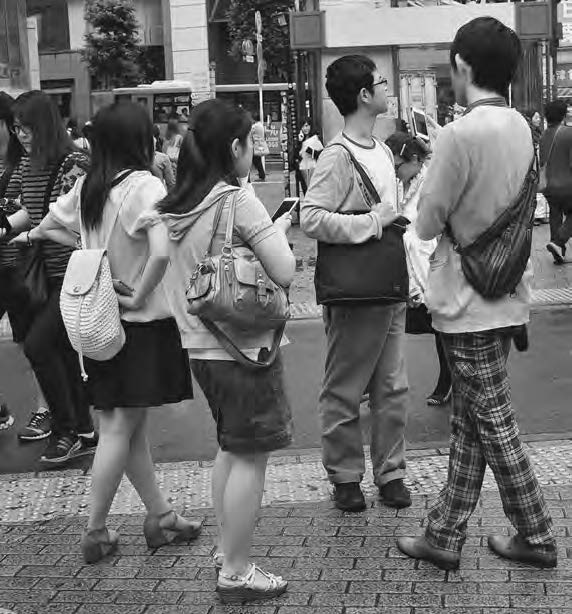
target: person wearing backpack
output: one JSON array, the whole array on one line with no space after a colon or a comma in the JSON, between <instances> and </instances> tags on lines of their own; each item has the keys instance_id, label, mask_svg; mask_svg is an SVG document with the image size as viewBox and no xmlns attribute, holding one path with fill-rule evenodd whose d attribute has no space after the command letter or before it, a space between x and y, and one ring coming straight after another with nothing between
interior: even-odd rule
<instances>
[{"instance_id":1,"label":"person wearing backpack","mask_svg":"<svg viewBox=\"0 0 572 614\"><path fill-rule=\"evenodd\" d=\"M148 512L144 525L144 534L149 548L156 548L174 541L193 539L199 535L200 524L188 521L177 514L158 487L146 431L148 408L192 399L192 386L187 357L183 350L177 325L171 314L162 280L168 264L168 234L155 206L167 194L162 182L151 174L153 152L152 123L140 105L122 102L102 109L93 121L93 151L92 165L86 177L77 182L73 189L51 206L49 215L32 233L32 239L45 238L64 229L74 236L81 234L84 248L107 249L109 265L117 292L125 338L123 348L108 360L85 360L90 400L99 414L100 438L93 465L89 520L81 542L83 555L87 563L94 563L116 549L119 535L105 527L112 502L123 476L127 476L140 496ZM67 285L69 268L63 292L74 292ZM67 305L62 294L62 311ZM88 315L82 312L80 322Z\"/></svg>"},{"instance_id":2,"label":"person wearing backpack","mask_svg":"<svg viewBox=\"0 0 572 614\"><path fill-rule=\"evenodd\" d=\"M509 87L521 57L521 44L516 33L492 17L475 19L459 30L450 50L452 77L458 104L467 107L464 116L440 130L420 198L416 230L422 241L441 236L431 264L426 297L434 328L440 331L453 375L453 407L448 480L429 513L424 536L399 538L398 548L412 558L428 560L443 569L457 569L467 534L467 524L478 503L487 465L491 468L497 483L505 513L517 531L516 535L490 535L488 543L491 550L504 558L541 567L557 566L557 549L548 507L528 456L522 444L511 399L507 364L512 338L529 321L531 269L529 258L537 178L533 142L529 127L521 114L507 106ZM490 274L476 277L470 265L470 248L511 208L518 207L519 226L505 225L501 240L494 236L486 245L500 255L500 261L488 259L483 252L480 259ZM495 278L498 267L518 265L519 273L496 298L489 298L487 278ZM507 240L525 238L515 254L498 250ZM525 256L523 275L520 257Z\"/></svg>"},{"instance_id":3,"label":"person wearing backpack","mask_svg":"<svg viewBox=\"0 0 572 614\"><path fill-rule=\"evenodd\" d=\"M289 446L292 436L291 410L285 393L282 362L277 344L279 339L270 325L261 328L248 323L238 324L238 306L234 303L218 321L210 319L200 312L201 295L208 297L211 290L220 295L221 287L207 275L226 253L235 264L226 260L223 267L224 287L249 294L242 282L256 285L263 304L272 304L272 298L282 297L286 303L284 290L293 280L296 263L285 234L292 224L289 213L274 223L250 186L245 188L253 157L252 119L246 111L218 99L202 102L191 111L188 130L182 146L176 190L160 205L172 242L171 265L167 279L174 313L180 328L184 347L188 350L193 374L205 395L216 423L219 448L213 471L213 501L218 527L217 553L213 560L218 573L217 591L223 603L238 603L274 598L286 591L287 582L249 562L253 533L262 498L269 453ZM236 276L237 265L243 273L240 284Z\"/></svg>"},{"instance_id":4,"label":"person wearing backpack","mask_svg":"<svg viewBox=\"0 0 572 614\"><path fill-rule=\"evenodd\" d=\"M397 224L397 183L393 156L387 146L373 137L373 129L378 115L387 111L387 80L381 77L374 62L369 57L356 55L339 58L327 70L326 87L332 100L344 118L344 130L329 143L320 156L301 210L301 229L319 242L315 282L318 302L324 305L327 340L326 370L319 405L322 427L322 458L333 487L335 504L341 510L355 512L365 509L366 503L360 484L366 471L360 416L360 403L363 393L368 389L371 415L371 454L374 478L381 499L388 506L402 508L411 506L411 495L404 481L406 474L405 429L409 399L405 357L405 323L409 284L403 235L405 226Z\"/></svg>"}]
</instances>

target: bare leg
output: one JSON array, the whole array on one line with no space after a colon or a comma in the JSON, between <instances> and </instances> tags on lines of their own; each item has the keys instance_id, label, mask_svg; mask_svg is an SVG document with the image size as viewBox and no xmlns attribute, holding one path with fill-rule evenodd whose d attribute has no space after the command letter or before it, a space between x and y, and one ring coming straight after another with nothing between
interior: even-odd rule
<instances>
[{"instance_id":1,"label":"bare leg","mask_svg":"<svg viewBox=\"0 0 572 614\"><path fill-rule=\"evenodd\" d=\"M138 409L142 416L132 436L126 466L126 475L134 487L149 513L160 516L168 512L173 508L159 488L156 477L150 449L150 445L146 433L147 409Z\"/></svg>"},{"instance_id":2,"label":"bare leg","mask_svg":"<svg viewBox=\"0 0 572 614\"><path fill-rule=\"evenodd\" d=\"M243 574L247 568L249 555L256 518L260 508L263 494L268 454L238 455L229 453L231 467L226 489L224 493L224 538L225 556L223 572L230 575L237 574Z\"/></svg>"},{"instance_id":3,"label":"bare leg","mask_svg":"<svg viewBox=\"0 0 572 614\"><path fill-rule=\"evenodd\" d=\"M232 458L229 453L219 450L215 462L212 474L212 497L217 523L217 535L216 542L217 552L224 553L223 531L224 521L224 498L232 466Z\"/></svg>"},{"instance_id":4,"label":"bare leg","mask_svg":"<svg viewBox=\"0 0 572 614\"><path fill-rule=\"evenodd\" d=\"M100 437L95 456L92 472L92 484L90 496L90 512L88 525L90 531L103 529L115 495L125 471L130 453L131 437L144 417L140 409L129 409L117 408L111 411L100 412Z\"/></svg>"}]
</instances>

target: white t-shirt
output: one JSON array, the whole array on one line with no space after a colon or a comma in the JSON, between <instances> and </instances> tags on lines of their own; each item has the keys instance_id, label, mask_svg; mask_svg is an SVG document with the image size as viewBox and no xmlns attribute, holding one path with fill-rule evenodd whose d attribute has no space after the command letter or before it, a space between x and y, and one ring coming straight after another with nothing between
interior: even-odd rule
<instances>
[{"instance_id":1,"label":"white t-shirt","mask_svg":"<svg viewBox=\"0 0 572 614\"><path fill-rule=\"evenodd\" d=\"M397 212L397 184L393 156L389 148L375 139L375 145L371 147L361 146L350 140L344 134L344 142L349 148L357 160L364 168L381 198L381 202L392 204Z\"/></svg>"}]
</instances>

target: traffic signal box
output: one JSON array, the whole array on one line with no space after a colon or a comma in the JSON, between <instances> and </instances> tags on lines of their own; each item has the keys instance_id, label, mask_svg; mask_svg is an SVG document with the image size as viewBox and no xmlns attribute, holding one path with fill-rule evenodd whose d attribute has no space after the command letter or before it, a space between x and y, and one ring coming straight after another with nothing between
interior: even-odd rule
<instances>
[{"instance_id":1,"label":"traffic signal box","mask_svg":"<svg viewBox=\"0 0 572 614\"><path fill-rule=\"evenodd\" d=\"M515 3L517 32L522 40L542 40L551 41L556 48L559 44L559 42L563 37L563 32L559 9L561 0L551 0L547 1L523 2Z\"/></svg>"}]
</instances>

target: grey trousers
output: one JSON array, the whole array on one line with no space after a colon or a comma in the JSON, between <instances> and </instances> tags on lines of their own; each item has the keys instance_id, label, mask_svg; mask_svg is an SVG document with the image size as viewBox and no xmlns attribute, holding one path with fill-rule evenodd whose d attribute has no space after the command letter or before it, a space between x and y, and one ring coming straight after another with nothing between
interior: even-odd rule
<instances>
[{"instance_id":1,"label":"grey trousers","mask_svg":"<svg viewBox=\"0 0 572 614\"><path fill-rule=\"evenodd\" d=\"M371 428L371 454L375 483L379 488L391 481L405 477L406 468L405 451L405 437L406 417L409 399L404 350L405 338L405 304L392 305L336 306L323 308L327 339L327 352L324 383L319 402L319 409L322 425L322 440L323 462L332 483L361 482L365 471L365 464L360 417L360 400L367 388L370 394Z\"/></svg>"}]
</instances>

